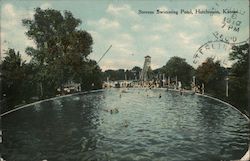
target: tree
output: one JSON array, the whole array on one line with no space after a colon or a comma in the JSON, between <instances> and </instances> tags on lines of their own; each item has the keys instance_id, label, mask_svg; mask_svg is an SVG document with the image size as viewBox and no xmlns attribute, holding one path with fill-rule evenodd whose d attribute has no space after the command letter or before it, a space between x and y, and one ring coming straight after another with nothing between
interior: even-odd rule
<instances>
[{"instance_id":1,"label":"tree","mask_svg":"<svg viewBox=\"0 0 250 161\"><path fill-rule=\"evenodd\" d=\"M106 70L104 73L104 81L108 76L110 81L111 79L112 81L117 80L125 80L125 73L126 73L124 69L120 69L116 70Z\"/></svg>"},{"instance_id":2,"label":"tree","mask_svg":"<svg viewBox=\"0 0 250 161\"><path fill-rule=\"evenodd\" d=\"M198 84L200 84L204 83L206 92L219 96L221 96L221 97L225 95L225 79L227 74L227 70L223 67L220 65L220 61L216 61L215 63L213 58L207 58L205 62L204 62L199 66L198 67L196 71L196 76Z\"/></svg>"},{"instance_id":3,"label":"tree","mask_svg":"<svg viewBox=\"0 0 250 161\"><path fill-rule=\"evenodd\" d=\"M248 77L249 75L249 43L244 44L239 46L233 46L232 51L229 55L229 59L236 62L232 65L232 69L231 71L234 76L242 77Z\"/></svg>"},{"instance_id":4,"label":"tree","mask_svg":"<svg viewBox=\"0 0 250 161\"><path fill-rule=\"evenodd\" d=\"M175 56L171 58L170 59L166 64L167 65L163 66L162 70L165 74L165 76L167 76L172 77L172 78L177 76L178 80L180 80L184 86L189 86L191 82L194 71L193 67L187 63L185 59Z\"/></svg>"},{"instance_id":5,"label":"tree","mask_svg":"<svg viewBox=\"0 0 250 161\"><path fill-rule=\"evenodd\" d=\"M134 79L138 79L137 80L140 78L140 74L142 70L143 69L137 66L136 66L132 68L131 71L134 75Z\"/></svg>"},{"instance_id":6,"label":"tree","mask_svg":"<svg viewBox=\"0 0 250 161\"><path fill-rule=\"evenodd\" d=\"M232 51L229 55L230 60L235 61L235 62L232 66L229 79L229 97L231 102L235 105L239 107L242 111L247 110L249 106L248 102L249 94L250 94L249 83L249 43L245 43L247 44L232 47Z\"/></svg>"},{"instance_id":7,"label":"tree","mask_svg":"<svg viewBox=\"0 0 250 161\"><path fill-rule=\"evenodd\" d=\"M1 66L2 72L2 93L7 99L7 105L10 106L17 103L17 102L21 102L22 98L22 93L23 93L22 89L22 85L24 78L24 69L23 67L25 62L22 61L20 53L15 51L14 49L9 49L7 50L9 51L5 52L6 56Z\"/></svg>"},{"instance_id":8,"label":"tree","mask_svg":"<svg viewBox=\"0 0 250 161\"><path fill-rule=\"evenodd\" d=\"M89 62L85 64L85 69L89 69L83 72L78 76L79 75L75 75L75 80L76 80L80 78L81 84L81 88L87 90L99 89L102 88L102 73L100 68L94 60L90 60Z\"/></svg>"},{"instance_id":9,"label":"tree","mask_svg":"<svg viewBox=\"0 0 250 161\"><path fill-rule=\"evenodd\" d=\"M25 103L29 102L31 98L32 97L36 96L36 92L37 90L36 85L34 80L34 76L36 73L34 66L30 63L26 63L26 62L22 60L21 55L18 51L17 53L14 49L7 49L9 50L5 53L6 55L1 65L1 70L2 74L1 77L1 81L2 85L1 94L4 95L3 99L5 100L8 108L3 110L9 110L14 107L14 105Z\"/></svg>"},{"instance_id":10,"label":"tree","mask_svg":"<svg viewBox=\"0 0 250 161\"><path fill-rule=\"evenodd\" d=\"M39 82L40 94L46 96L54 96L57 88L62 88L63 84L73 80L76 83L84 83L84 87L88 88L85 85L90 83L84 82L88 76L94 78L91 74L96 74L93 70L99 71L96 62L94 62L88 58L89 55L92 51L92 47L93 41L91 36L88 32L76 28L81 24L81 20L74 18L71 12L67 11L66 10L62 16L61 12L53 9L49 9L43 10L37 7L35 10L34 19L24 19L23 24L28 30L25 34L36 42L36 48L28 47L25 52L32 57L32 63L38 67L36 79ZM84 75L85 77L81 77Z\"/></svg>"},{"instance_id":11,"label":"tree","mask_svg":"<svg viewBox=\"0 0 250 161\"><path fill-rule=\"evenodd\" d=\"M136 66L134 67L130 70L126 69L128 70L123 69L113 70L107 70L104 72L102 77L103 81L106 81L107 79L108 76L110 78L108 79L112 81L119 80L123 80L128 79L126 80L131 80L135 79L135 76L138 80L139 76L139 75L142 69L139 67Z\"/></svg>"}]
</instances>

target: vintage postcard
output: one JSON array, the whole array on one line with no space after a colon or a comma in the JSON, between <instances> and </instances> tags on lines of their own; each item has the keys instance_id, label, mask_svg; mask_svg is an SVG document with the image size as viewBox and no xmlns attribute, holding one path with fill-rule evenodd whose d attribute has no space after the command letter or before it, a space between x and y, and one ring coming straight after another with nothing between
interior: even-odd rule
<instances>
[{"instance_id":1,"label":"vintage postcard","mask_svg":"<svg viewBox=\"0 0 250 161\"><path fill-rule=\"evenodd\" d=\"M250 140L249 79L249 10L250 4L249 0L94 0L1 0L0 5L0 39L1 43L0 72L0 161L237 161L250 161L249 144Z\"/></svg>"}]
</instances>

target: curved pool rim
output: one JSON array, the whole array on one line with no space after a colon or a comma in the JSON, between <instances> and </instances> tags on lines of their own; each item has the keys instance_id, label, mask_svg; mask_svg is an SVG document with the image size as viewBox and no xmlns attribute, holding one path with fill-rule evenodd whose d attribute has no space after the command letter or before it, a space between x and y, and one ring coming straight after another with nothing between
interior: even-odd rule
<instances>
[{"instance_id":1,"label":"curved pool rim","mask_svg":"<svg viewBox=\"0 0 250 161\"><path fill-rule=\"evenodd\" d=\"M12 110L5 112L1 114L0 115L1 117L13 112L17 111L24 108L34 105L44 102L53 100L62 98L67 97L78 95L93 93L100 92L107 90L108 89L98 89L96 90L86 91L75 93L59 96L54 97L42 100L27 104L23 105L20 106ZM195 93L196 95L212 99L222 103L232 108L237 111L246 118L246 120L250 121L250 118L239 110L234 106L229 103L226 102L217 98L204 94ZM180 92L179 91L179 90L172 89L168 89L168 91ZM154 88L158 90L162 90L166 91L166 89L164 88ZM193 91L182 91L185 93L190 93ZM132 88L135 89L148 89L146 88Z\"/></svg>"},{"instance_id":2,"label":"curved pool rim","mask_svg":"<svg viewBox=\"0 0 250 161\"><path fill-rule=\"evenodd\" d=\"M67 97L79 95L91 93L102 92L100 91L105 91L105 89L97 89L99 90L94 90L81 92L69 94L60 96L53 97L51 98L45 99L31 103L24 105L22 105L16 108L9 111L5 112L1 114L0 115L2 117L10 113L13 113L14 112L30 106L38 104L44 102L53 100Z\"/></svg>"},{"instance_id":3,"label":"curved pool rim","mask_svg":"<svg viewBox=\"0 0 250 161\"><path fill-rule=\"evenodd\" d=\"M73 96L85 94L101 92L109 89L99 89L97 90L85 91L76 93L59 96L54 97L38 101L28 104L18 107L14 109L1 114L0 117L2 117L6 115L22 109L30 106L35 105L40 103L57 99ZM209 98L222 103L232 108L237 111L249 122L250 122L250 118L239 110L234 106L224 101L214 97L204 94L194 93L197 95L202 97ZM249 153L250 153L250 144L248 150L248 151L244 153L244 154L241 159L238 160L240 161L244 161L246 160L244 159L250 160L250 155L247 159L246 155ZM179 92L179 90L173 89L168 89L168 91ZM154 88L158 90L166 91L166 88ZM190 93L193 91L182 91L185 93ZM136 89L140 89L144 90L148 88L133 88ZM244 160L242 160L243 158Z\"/></svg>"}]
</instances>

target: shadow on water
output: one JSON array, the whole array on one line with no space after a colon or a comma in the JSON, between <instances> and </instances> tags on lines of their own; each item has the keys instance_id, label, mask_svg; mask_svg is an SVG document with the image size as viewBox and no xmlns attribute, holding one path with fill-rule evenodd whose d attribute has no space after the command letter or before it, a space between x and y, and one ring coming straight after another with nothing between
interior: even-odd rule
<instances>
[{"instance_id":1,"label":"shadow on water","mask_svg":"<svg viewBox=\"0 0 250 161\"><path fill-rule=\"evenodd\" d=\"M56 161L72 161L83 160L83 158L92 158L99 157L90 152L84 153L91 150L93 153L96 148L96 143L98 138L96 130L96 126L98 125L98 106L102 100L99 95L93 94L91 95L77 96L61 99L56 99L52 101L48 101L37 104L32 107L28 107L5 116L3 119L3 152L1 152L4 159L8 160L23 161L31 160L31 161L35 160L39 161L44 159Z\"/></svg>"}]
</instances>

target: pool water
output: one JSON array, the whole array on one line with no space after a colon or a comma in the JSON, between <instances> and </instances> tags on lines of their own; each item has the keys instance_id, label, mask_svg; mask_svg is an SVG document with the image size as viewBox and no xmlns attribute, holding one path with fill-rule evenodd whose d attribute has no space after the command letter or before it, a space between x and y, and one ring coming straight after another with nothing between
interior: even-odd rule
<instances>
[{"instance_id":1,"label":"pool water","mask_svg":"<svg viewBox=\"0 0 250 161\"><path fill-rule=\"evenodd\" d=\"M158 89L149 90L143 89L131 89L124 91L120 89L109 89L104 91L61 98L43 102L17 111L4 116L2 119L3 133L3 145L1 154L4 159L8 161L41 161L45 159L49 161L190 161L215 161L240 159L247 150L249 141L249 122L236 110L224 104L212 99L186 93L181 95L177 92Z\"/></svg>"}]
</instances>

